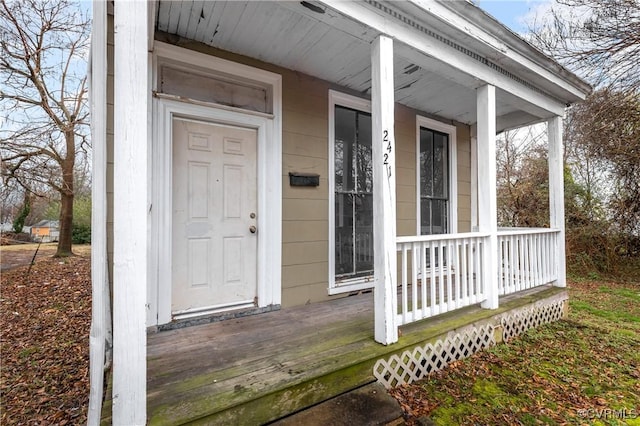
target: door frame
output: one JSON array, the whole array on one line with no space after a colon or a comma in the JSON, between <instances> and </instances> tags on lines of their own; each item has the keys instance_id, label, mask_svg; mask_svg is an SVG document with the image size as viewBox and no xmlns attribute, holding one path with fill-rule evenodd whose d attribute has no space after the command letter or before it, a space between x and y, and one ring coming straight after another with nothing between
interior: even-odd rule
<instances>
[{"instance_id":1,"label":"door frame","mask_svg":"<svg viewBox=\"0 0 640 426\"><path fill-rule=\"evenodd\" d=\"M282 167L281 104L281 76L276 74L180 48L162 44L162 49L156 49L156 55L163 53L174 59L187 58L191 62L214 69L222 68L233 69L235 73L271 85L273 95L273 114L268 114L242 110L210 103L181 101L159 97L154 98L154 119L150 174L150 193L149 274L147 317L147 326L166 324L172 321L171 304L172 278L172 167L173 163L172 144L172 125L174 117L179 117L249 128L257 129L257 201L258 205L257 280L258 308L281 304Z\"/></svg>"}]
</instances>

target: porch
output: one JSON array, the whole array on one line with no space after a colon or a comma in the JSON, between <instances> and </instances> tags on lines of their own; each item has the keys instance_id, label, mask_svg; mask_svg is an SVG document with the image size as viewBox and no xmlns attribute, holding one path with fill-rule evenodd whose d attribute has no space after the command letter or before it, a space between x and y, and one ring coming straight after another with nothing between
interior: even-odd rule
<instances>
[{"instance_id":1,"label":"porch","mask_svg":"<svg viewBox=\"0 0 640 426\"><path fill-rule=\"evenodd\" d=\"M367 293L327 302L289 308L264 314L150 334L147 339L147 406L149 425L204 424L262 424L278 419L374 381L374 367L379 360L390 358L456 334L470 326L481 328L488 325L495 327L494 335L499 342L502 335L501 320L514 312L534 306L565 301L565 289L549 286L542 286L501 297L498 310L483 309L476 304L423 321L403 326L397 344L386 346L376 343L373 338L373 294ZM102 424L111 424L111 398L104 405ZM457 353L449 355L452 360L462 358ZM449 354L437 354L444 359Z\"/></svg>"},{"instance_id":2,"label":"porch","mask_svg":"<svg viewBox=\"0 0 640 426\"><path fill-rule=\"evenodd\" d=\"M113 304L113 400L105 403L117 424L230 423L264 423L372 381L375 363L479 321L491 321L491 330L500 326L500 314L564 292L564 230L562 152L562 116L566 104L584 98L587 86L470 4L462 2L179 2L177 1L94 3L97 41L92 76L96 92L94 114L112 127L95 125L96 160L96 246L94 252L94 348L92 352L92 413L99 413L103 361L110 330L109 301ZM497 229L495 136L498 131L539 122L548 122L550 229L501 231ZM251 243L228 250L221 243L185 246L188 239L212 239L210 214L223 212L207 171L222 156L212 149L231 155L247 154L245 162L232 165L257 174L227 182L253 182L246 187L224 186L224 194L240 194L250 202L227 215L238 222L238 235L228 236ZM169 323L180 316L241 307L264 309L303 305L226 322L146 335L146 328ZM190 145L204 164L191 192L182 182L187 169L172 149ZM219 304L217 276L244 284L253 292ZM188 280L189 288L205 289L212 300L191 296L183 308L174 302L184 291L172 285ZM366 268L337 268L337 243L350 245L342 265L356 265L358 251L366 254ZM174 130L189 120L205 126L188 145ZM287 180L290 172L312 172L318 185L297 188ZM191 200L205 200L196 210L204 226L182 223L178 212L191 209ZM232 137L223 147L222 127L250 129L251 141ZM347 124L358 140L342 136L336 113L355 112ZM441 149L422 142L423 131L447 141ZM373 286L373 296L344 296ZM341 198L367 200L361 207L341 202ZM526 293L549 284L557 286L532 295ZM222 254L230 263L212 267ZM342 160L358 151L363 160ZM448 157L435 166L436 151ZM188 271L174 272L189 259ZM241 261L244 253L251 253L251 262ZM173 196L190 193L189 200Z\"/></svg>"}]
</instances>

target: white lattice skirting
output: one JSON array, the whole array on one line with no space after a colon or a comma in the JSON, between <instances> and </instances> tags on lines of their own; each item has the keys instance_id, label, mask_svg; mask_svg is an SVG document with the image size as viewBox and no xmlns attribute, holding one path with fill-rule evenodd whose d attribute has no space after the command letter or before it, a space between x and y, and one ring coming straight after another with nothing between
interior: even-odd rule
<instances>
[{"instance_id":1,"label":"white lattice skirting","mask_svg":"<svg viewBox=\"0 0 640 426\"><path fill-rule=\"evenodd\" d=\"M438 340L433 344L429 343L423 346L417 346L411 351L407 350L400 355L392 355L388 360L382 359L378 360L374 367L374 375L387 389L403 384L408 384L425 377L428 373L442 369L455 360L466 358L478 351L495 344L494 325L487 324L478 328L472 327L460 333L450 335L444 340Z\"/></svg>"},{"instance_id":2,"label":"white lattice skirting","mask_svg":"<svg viewBox=\"0 0 640 426\"><path fill-rule=\"evenodd\" d=\"M562 299L549 303L535 305L529 308L525 308L519 311L504 315L501 320L501 324L503 328L503 340L507 342L532 328L538 327L540 325L556 321L562 318L564 314L564 310L566 299Z\"/></svg>"},{"instance_id":3,"label":"white lattice skirting","mask_svg":"<svg viewBox=\"0 0 640 426\"><path fill-rule=\"evenodd\" d=\"M566 294L550 298L532 305L503 314L495 316L482 325L471 325L460 330L456 333L452 332L443 340L438 340L434 343L416 346L413 350L407 350L398 355L393 355L387 359L379 359L373 369L374 376L388 389L399 385L411 383L425 377L431 372L441 370L454 361L469 357L474 353L496 344L496 340L506 342L530 329L540 325L559 320L564 316L566 300Z\"/></svg>"}]
</instances>

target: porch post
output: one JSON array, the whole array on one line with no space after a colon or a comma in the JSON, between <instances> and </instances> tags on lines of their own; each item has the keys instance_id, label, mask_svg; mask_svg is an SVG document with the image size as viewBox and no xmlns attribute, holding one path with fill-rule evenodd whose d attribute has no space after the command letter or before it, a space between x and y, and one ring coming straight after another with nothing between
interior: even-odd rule
<instances>
[{"instance_id":1,"label":"porch post","mask_svg":"<svg viewBox=\"0 0 640 426\"><path fill-rule=\"evenodd\" d=\"M477 89L477 135L478 199L477 203L478 213L478 231L484 233L488 233L489 237L484 251L483 280L486 299L482 304L482 308L494 309L498 308L498 286L497 273L498 267L497 244L497 208L496 185L496 108L495 87L491 85L485 85Z\"/></svg>"},{"instance_id":2,"label":"porch post","mask_svg":"<svg viewBox=\"0 0 640 426\"><path fill-rule=\"evenodd\" d=\"M146 336L147 252L148 193L147 165L149 132L148 128L149 112L148 43L148 1L119 2L115 2L114 21L114 200L113 319L113 425L146 425Z\"/></svg>"},{"instance_id":3,"label":"porch post","mask_svg":"<svg viewBox=\"0 0 640 426\"><path fill-rule=\"evenodd\" d=\"M374 293L375 341L387 345L398 341L398 335L396 321L397 299L396 280L396 270L397 257L396 244L395 157L394 119L393 43L391 38L381 35L372 44L372 136L373 186L374 270Z\"/></svg>"},{"instance_id":4,"label":"porch post","mask_svg":"<svg viewBox=\"0 0 640 426\"><path fill-rule=\"evenodd\" d=\"M91 117L92 159L92 221L91 230L92 238L91 261L92 301L90 340L90 390L87 422L89 426L100 425L103 393L106 345L111 329L110 300L107 260L107 102L107 6L106 2L97 1L92 4L93 11L91 41L91 59L89 77Z\"/></svg>"},{"instance_id":5,"label":"porch post","mask_svg":"<svg viewBox=\"0 0 640 426\"><path fill-rule=\"evenodd\" d=\"M565 232L564 191L564 177L563 144L562 138L563 132L563 120L561 116L556 116L548 120L548 156L549 178L549 196L550 218L550 227L556 229L560 230L557 239L556 247L557 253L557 280L555 285L559 287L566 287Z\"/></svg>"},{"instance_id":6,"label":"porch post","mask_svg":"<svg viewBox=\"0 0 640 426\"><path fill-rule=\"evenodd\" d=\"M478 181L477 138L477 126L473 126L471 134L471 151L470 155L471 159L471 231L474 232L478 231Z\"/></svg>"}]
</instances>

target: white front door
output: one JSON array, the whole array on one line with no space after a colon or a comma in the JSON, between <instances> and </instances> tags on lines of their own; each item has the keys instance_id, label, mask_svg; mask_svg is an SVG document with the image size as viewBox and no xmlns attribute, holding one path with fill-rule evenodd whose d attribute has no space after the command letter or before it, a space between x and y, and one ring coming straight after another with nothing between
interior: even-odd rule
<instances>
[{"instance_id":1,"label":"white front door","mask_svg":"<svg viewBox=\"0 0 640 426\"><path fill-rule=\"evenodd\" d=\"M257 295L257 184L256 165L257 131L252 129L180 118L173 118L173 178L172 187L173 197L172 286L171 309L174 316L203 313L255 303Z\"/></svg>"}]
</instances>

